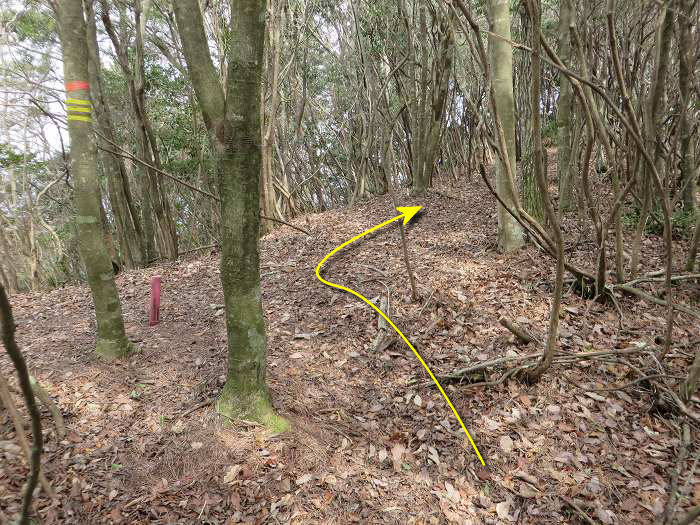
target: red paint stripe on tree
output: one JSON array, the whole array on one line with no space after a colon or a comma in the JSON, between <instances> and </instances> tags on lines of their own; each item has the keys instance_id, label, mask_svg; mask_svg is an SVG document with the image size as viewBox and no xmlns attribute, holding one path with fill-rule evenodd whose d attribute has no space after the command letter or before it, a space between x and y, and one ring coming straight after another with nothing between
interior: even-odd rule
<instances>
[{"instance_id":1,"label":"red paint stripe on tree","mask_svg":"<svg viewBox=\"0 0 700 525\"><path fill-rule=\"evenodd\" d=\"M80 90L89 90L89 83L84 81L71 81L65 83L65 87L67 92L75 91Z\"/></svg>"}]
</instances>

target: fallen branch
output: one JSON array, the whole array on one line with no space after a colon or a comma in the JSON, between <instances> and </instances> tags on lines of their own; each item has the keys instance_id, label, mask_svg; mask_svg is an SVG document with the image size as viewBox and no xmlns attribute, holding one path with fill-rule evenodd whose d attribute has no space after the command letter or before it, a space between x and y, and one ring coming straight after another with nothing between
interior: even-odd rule
<instances>
[{"instance_id":1,"label":"fallen branch","mask_svg":"<svg viewBox=\"0 0 700 525\"><path fill-rule=\"evenodd\" d=\"M453 381L462 379L465 376L480 371L510 363L522 363L523 361L536 360L541 357L541 352L519 356L505 357L487 361L461 369L449 374L435 376L441 381ZM559 351L555 355L553 363L558 364L567 363L580 360L592 359L609 356L632 355L642 353L654 353L646 345L635 348L629 348L617 350L589 352L583 352L572 354ZM434 386L434 382L424 382L423 386Z\"/></svg>"},{"instance_id":2,"label":"fallen branch","mask_svg":"<svg viewBox=\"0 0 700 525\"><path fill-rule=\"evenodd\" d=\"M213 403L215 399L209 398L188 409L184 412L178 416L174 418L175 420L183 418L195 411L205 407Z\"/></svg>"},{"instance_id":3,"label":"fallen branch","mask_svg":"<svg viewBox=\"0 0 700 525\"><path fill-rule=\"evenodd\" d=\"M35 394L40 400L44 406L48 409L52 416L56 428L57 436L61 439L65 438L66 433L64 420L60 411L44 389L33 376L30 376L31 387Z\"/></svg>"},{"instance_id":4,"label":"fallen branch","mask_svg":"<svg viewBox=\"0 0 700 525\"><path fill-rule=\"evenodd\" d=\"M595 388L588 388L578 385L574 385L579 389L585 392L609 392L625 390L626 389L637 384L654 379L665 378L678 378L681 376L671 376L663 374L650 374L652 375L643 376L634 380L617 387Z\"/></svg>"},{"instance_id":5,"label":"fallen branch","mask_svg":"<svg viewBox=\"0 0 700 525\"><path fill-rule=\"evenodd\" d=\"M502 316L498 321L499 323L510 331L519 339L523 342L527 344L529 343L538 342L538 339L526 329L508 318Z\"/></svg>"},{"instance_id":6,"label":"fallen branch","mask_svg":"<svg viewBox=\"0 0 700 525\"><path fill-rule=\"evenodd\" d=\"M191 253L195 252L209 249L218 248L220 244L216 243L213 244L190 249L184 251L178 252L178 257Z\"/></svg>"},{"instance_id":7,"label":"fallen branch","mask_svg":"<svg viewBox=\"0 0 700 525\"><path fill-rule=\"evenodd\" d=\"M579 514L584 521L590 525L597 525L597 523L591 518L588 515L583 509L572 500L565 496L561 495L560 494L560 498L568 505Z\"/></svg>"},{"instance_id":8,"label":"fallen branch","mask_svg":"<svg viewBox=\"0 0 700 525\"><path fill-rule=\"evenodd\" d=\"M614 285L609 285L605 288L615 289L619 289L661 306L668 306L668 302L648 293L633 287L626 284L616 284ZM700 319L700 312L692 309L684 305L674 303L673 308L679 311Z\"/></svg>"},{"instance_id":9,"label":"fallen branch","mask_svg":"<svg viewBox=\"0 0 700 525\"><path fill-rule=\"evenodd\" d=\"M300 227L294 225L281 219L274 218L266 216L261 214L259 218L266 220L279 223L287 226L293 229L303 233L309 236L312 236L312 234L306 230Z\"/></svg>"},{"instance_id":10,"label":"fallen branch","mask_svg":"<svg viewBox=\"0 0 700 525\"><path fill-rule=\"evenodd\" d=\"M647 282L664 282L665 278L651 275L647 275L622 284L627 286L631 286L637 284ZM700 274L689 274L683 275L672 276L671 279L672 282L695 279L700 279Z\"/></svg>"}]
</instances>

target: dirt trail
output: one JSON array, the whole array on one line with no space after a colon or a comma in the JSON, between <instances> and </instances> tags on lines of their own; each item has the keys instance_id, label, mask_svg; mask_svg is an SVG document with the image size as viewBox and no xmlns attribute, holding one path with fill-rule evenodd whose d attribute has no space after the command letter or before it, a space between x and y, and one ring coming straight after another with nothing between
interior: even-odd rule
<instances>
[{"instance_id":1,"label":"dirt trail","mask_svg":"<svg viewBox=\"0 0 700 525\"><path fill-rule=\"evenodd\" d=\"M318 260L340 243L395 214L388 198L378 198L349 210L332 211L297 220L313 233L313 238L283 227L262 239L263 300L269 329L269 382L276 407L295 424L293 432L275 437L249 421L226 426L208 406L181 417L186 410L218 394L226 369L225 333L216 253L118 276L128 333L141 350L125 362L104 364L93 353L94 325L88 288L75 287L13 297L19 342L33 371L64 412L69 434L59 443L45 411L44 427L48 427L44 469L61 499L54 506L42 494L35 505L45 523L577 523L581 520L564 499L574 499L596 521L608 524L650 522L666 501L676 437L664 420L648 415L650 397L642 386L621 392L584 393L573 385L608 386L629 381L628 368L612 362L552 370L538 385L529 387L512 381L487 389L450 385L447 390L489 466L483 469L438 391L421 385L428 378L407 347L397 343L380 353L370 351L377 332L376 315L356 298L320 284L313 273ZM436 373L444 373L484 359L535 352L537 347L518 345L497 320L505 314L541 334L546 328L553 263L531 247L505 257L493 251L495 216L491 199L478 187L429 194L418 203L406 198L402 205L424 205L423 215L408 226L408 241L422 301L412 305L395 225L368 237L329 262L324 275L373 298L390 290L391 316ZM664 310L622 299L623 329L615 310L589 304L567 293L561 315L561 343L563 351L622 348L652 340L662 329ZM0 507L8 516L16 512L26 468L20 457L5 449L0 467ZM147 327L148 282L156 274L163 278L161 324ZM674 335L678 343L697 338L697 327L682 317ZM0 411L0 440L14 440L8 417ZM680 369L689 360L674 352L669 364ZM690 485L700 498L698 474ZM4 354L0 359L4 372L10 367ZM574 249L586 252L585 240Z\"/></svg>"}]
</instances>

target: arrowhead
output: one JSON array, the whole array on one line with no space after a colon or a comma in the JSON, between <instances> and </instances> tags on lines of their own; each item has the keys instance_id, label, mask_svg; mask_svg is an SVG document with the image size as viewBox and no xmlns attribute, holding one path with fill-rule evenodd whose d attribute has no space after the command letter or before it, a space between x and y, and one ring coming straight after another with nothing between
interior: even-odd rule
<instances>
[{"instance_id":1,"label":"arrowhead","mask_svg":"<svg viewBox=\"0 0 700 525\"><path fill-rule=\"evenodd\" d=\"M404 225L408 223L413 217L423 206L411 206L409 207L396 207L396 210L403 214L404 218Z\"/></svg>"}]
</instances>

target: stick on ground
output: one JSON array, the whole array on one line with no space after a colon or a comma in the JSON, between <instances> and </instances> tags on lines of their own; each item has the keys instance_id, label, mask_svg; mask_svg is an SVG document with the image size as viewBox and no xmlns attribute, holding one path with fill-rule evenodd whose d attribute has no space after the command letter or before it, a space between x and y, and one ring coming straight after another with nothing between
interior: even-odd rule
<instances>
[{"instance_id":1,"label":"stick on ground","mask_svg":"<svg viewBox=\"0 0 700 525\"><path fill-rule=\"evenodd\" d=\"M538 339L526 329L513 321L505 317L501 317L499 320L499 323L510 331L519 339L523 342L527 344L528 343L538 342Z\"/></svg>"}]
</instances>

